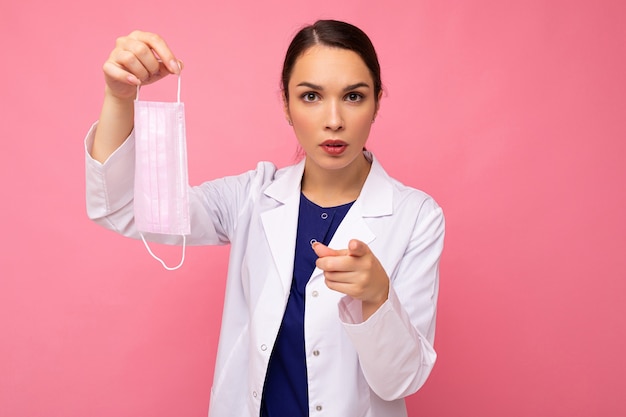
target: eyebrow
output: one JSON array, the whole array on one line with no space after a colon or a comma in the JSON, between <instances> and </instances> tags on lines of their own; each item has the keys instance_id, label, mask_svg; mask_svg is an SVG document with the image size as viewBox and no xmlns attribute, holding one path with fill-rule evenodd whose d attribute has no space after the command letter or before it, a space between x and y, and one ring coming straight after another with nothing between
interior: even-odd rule
<instances>
[{"instance_id":1,"label":"eyebrow","mask_svg":"<svg viewBox=\"0 0 626 417\"><path fill-rule=\"evenodd\" d=\"M369 84L368 84L364 82L360 82L350 85L346 86L343 90L345 92L359 88L363 87L368 88L370 88ZM324 89L323 87L309 82L302 82L297 85L297 87L306 87L310 88L314 90L318 90L323 91Z\"/></svg>"}]
</instances>

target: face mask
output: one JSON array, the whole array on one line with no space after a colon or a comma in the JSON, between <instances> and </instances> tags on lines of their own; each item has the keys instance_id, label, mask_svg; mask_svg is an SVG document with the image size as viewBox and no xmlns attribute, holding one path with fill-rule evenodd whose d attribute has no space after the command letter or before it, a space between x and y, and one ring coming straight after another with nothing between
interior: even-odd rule
<instances>
[{"instance_id":1,"label":"face mask","mask_svg":"<svg viewBox=\"0 0 626 417\"><path fill-rule=\"evenodd\" d=\"M184 263L186 236L190 234L190 228L186 142L184 104L180 102L180 76L179 74L177 102L161 102L139 101L139 86L137 92L137 98L134 103L134 122L136 155L134 197L134 212L136 226L149 253L168 270L178 269ZM183 236L182 259L177 267L169 267L151 251L142 233L153 233Z\"/></svg>"}]
</instances>

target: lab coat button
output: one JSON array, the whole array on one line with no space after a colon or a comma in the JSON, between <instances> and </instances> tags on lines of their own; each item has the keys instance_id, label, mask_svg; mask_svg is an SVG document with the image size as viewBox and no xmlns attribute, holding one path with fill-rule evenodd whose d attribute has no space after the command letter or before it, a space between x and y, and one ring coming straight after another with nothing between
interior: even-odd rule
<instances>
[{"instance_id":1,"label":"lab coat button","mask_svg":"<svg viewBox=\"0 0 626 417\"><path fill-rule=\"evenodd\" d=\"M257 394L258 395L256 391L252 391L254 392L252 394L254 398L257 398Z\"/></svg>"},{"instance_id":2,"label":"lab coat button","mask_svg":"<svg viewBox=\"0 0 626 417\"><path fill-rule=\"evenodd\" d=\"M316 408L316 411L320 411L322 410L322 406L320 405L318 405L314 408Z\"/></svg>"},{"instance_id":3,"label":"lab coat button","mask_svg":"<svg viewBox=\"0 0 626 417\"><path fill-rule=\"evenodd\" d=\"M313 291L312 294L313 297L318 297L319 294L318 291Z\"/></svg>"},{"instance_id":4,"label":"lab coat button","mask_svg":"<svg viewBox=\"0 0 626 417\"><path fill-rule=\"evenodd\" d=\"M267 346L264 344L263 343L260 347L262 351L266 351L267 350Z\"/></svg>"},{"instance_id":5,"label":"lab coat button","mask_svg":"<svg viewBox=\"0 0 626 417\"><path fill-rule=\"evenodd\" d=\"M321 216L322 219L326 219L328 218L328 214L326 213L322 213Z\"/></svg>"},{"instance_id":6,"label":"lab coat button","mask_svg":"<svg viewBox=\"0 0 626 417\"><path fill-rule=\"evenodd\" d=\"M320 353L319 350L315 350L312 352L314 356L319 356Z\"/></svg>"}]
</instances>

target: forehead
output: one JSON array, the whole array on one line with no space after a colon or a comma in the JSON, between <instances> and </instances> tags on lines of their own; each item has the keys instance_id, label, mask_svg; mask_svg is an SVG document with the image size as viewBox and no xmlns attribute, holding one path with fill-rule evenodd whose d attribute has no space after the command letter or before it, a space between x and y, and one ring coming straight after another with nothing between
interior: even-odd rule
<instances>
[{"instance_id":1,"label":"forehead","mask_svg":"<svg viewBox=\"0 0 626 417\"><path fill-rule=\"evenodd\" d=\"M291 76L289 84L293 85L297 85L302 82L308 82L321 85L330 84L339 84L344 85L353 84L359 82L365 82L372 85L373 81L369 70L362 58L355 52L350 50L334 47L315 45L306 50L296 61Z\"/></svg>"}]
</instances>

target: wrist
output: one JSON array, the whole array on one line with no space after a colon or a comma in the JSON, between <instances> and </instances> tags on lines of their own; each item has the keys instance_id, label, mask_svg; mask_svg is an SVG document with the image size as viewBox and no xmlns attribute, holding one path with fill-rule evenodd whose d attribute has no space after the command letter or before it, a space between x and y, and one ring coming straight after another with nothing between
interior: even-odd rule
<instances>
[{"instance_id":1,"label":"wrist","mask_svg":"<svg viewBox=\"0 0 626 417\"><path fill-rule=\"evenodd\" d=\"M105 100L117 105L127 105L132 104L136 97L137 93L136 87L129 88L128 90L123 93L117 92L109 87L108 85L105 85L104 98Z\"/></svg>"},{"instance_id":2,"label":"wrist","mask_svg":"<svg viewBox=\"0 0 626 417\"><path fill-rule=\"evenodd\" d=\"M362 312L364 321L368 319L372 315L388 300L389 286L387 285L385 291L380 293L378 296L364 300L362 300Z\"/></svg>"}]
</instances>

